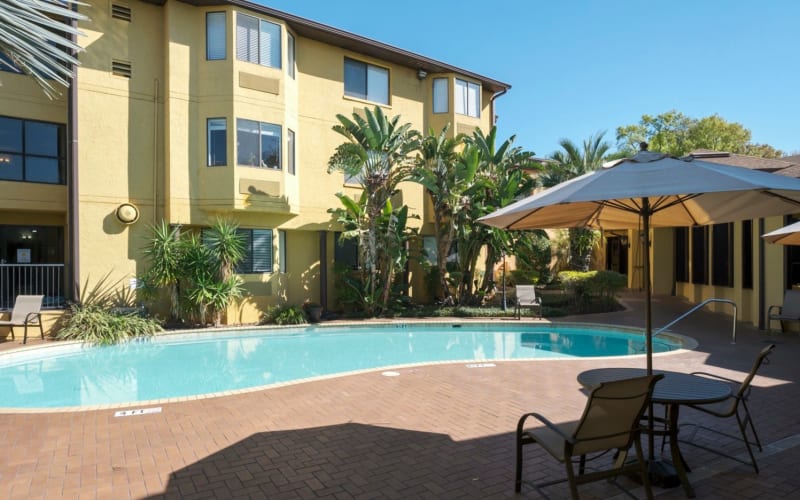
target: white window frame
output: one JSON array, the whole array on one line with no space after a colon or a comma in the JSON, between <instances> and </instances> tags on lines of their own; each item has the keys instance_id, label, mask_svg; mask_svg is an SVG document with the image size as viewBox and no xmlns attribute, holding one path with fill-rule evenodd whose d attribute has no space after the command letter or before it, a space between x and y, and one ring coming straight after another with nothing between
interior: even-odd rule
<instances>
[{"instance_id":1,"label":"white window frame","mask_svg":"<svg viewBox=\"0 0 800 500\"><path fill-rule=\"evenodd\" d=\"M223 117L213 117L207 119L207 166L212 167L223 166L227 166L227 119ZM212 156L212 125L216 125L218 127L221 122L222 128L216 128L213 130L224 130L225 139L224 148L224 155L222 163L217 163L212 159L217 155Z\"/></svg>"},{"instance_id":2,"label":"white window frame","mask_svg":"<svg viewBox=\"0 0 800 500\"><path fill-rule=\"evenodd\" d=\"M457 78L454 81L455 94L454 92L455 109L455 113L476 118L480 118L481 99L481 88L480 84Z\"/></svg>"},{"instance_id":3,"label":"white window frame","mask_svg":"<svg viewBox=\"0 0 800 500\"><path fill-rule=\"evenodd\" d=\"M295 36L287 31L287 73L290 78L296 79L296 41Z\"/></svg>"},{"instance_id":4,"label":"white window frame","mask_svg":"<svg viewBox=\"0 0 800 500\"><path fill-rule=\"evenodd\" d=\"M241 13L237 13L236 36L236 56L239 60L277 69L281 69L281 25Z\"/></svg>"},{"instance_id":5,"label":"white window frame","mask_svg":"<svg viewBox=\"0 0 800 500\"><path fill-rule=\"evenodd\" d=\"M344 62L343 83L345 96L364 100L389 106L391 98L391 74L389 68L378 66L359 60L345 57ZM364 70L364 86L365 90L363 93L356 91L348 90L348 81L346 68L349 64L354 65L363 66ZM385 79L385 89L383 83L383 79Z\"/></svg>"},{"instance_id":6,"label":"white window frame","mask_svg":"<svg viewBox=\"0 0 800 500\"><path fill-rule=\"evenodd\" d=\"M226 33L227 27L226 12L206 12L206 60L225 60L227 53L227 37Z\"/></svg>"},{"instance_id":7,"label":"white window frame","mask_svg":"<svg viewBox=\"0 0 800 500\"><path fill-rule=\"evenodd\" d=\"M448 78L432 78L432 102L433 114L449 113L449 85Z\"/></svg>"}]
</instances>

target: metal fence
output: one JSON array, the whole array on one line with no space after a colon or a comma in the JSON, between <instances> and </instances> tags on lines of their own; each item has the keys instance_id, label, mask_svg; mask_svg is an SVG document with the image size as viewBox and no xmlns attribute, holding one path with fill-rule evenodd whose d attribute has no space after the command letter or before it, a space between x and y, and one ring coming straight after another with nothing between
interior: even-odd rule
<instances>
[{"instance_id":1,"label":"metal fence","mask_svg":"<svg viewBox=\"0 0 800 500\"><path fill-rule=\"evenodd\" d=\"M51 309L63 308L65 304L65 297L64 264L0 264L0 310L12 309L17 295L44 295L43 307Z\"/></svg>"}]
</instances>

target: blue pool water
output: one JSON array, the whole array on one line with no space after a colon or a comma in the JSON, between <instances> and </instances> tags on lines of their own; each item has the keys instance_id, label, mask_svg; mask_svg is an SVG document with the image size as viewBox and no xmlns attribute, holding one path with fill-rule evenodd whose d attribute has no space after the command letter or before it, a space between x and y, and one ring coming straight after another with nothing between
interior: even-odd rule
<instances>
[{"instance_id":1,"label":"blue pool water","mask_svg":"<svg viewBox=\"0 0 800 500\"><path fill-rule=\"evenodd\" d=\"M608 356L640 354L644 351L643 336L604 329L557 325L492 324L388 325L295 328L286 330L257 330L169 335L114 346L94 347L63 345L0 355L0 408L45 408L104 405L190 396L250 388L327 375L420 363L463 361L468 362L495 360ZM657 337L654 341L654 352L664 352L682 347L676 338Z\"/></svg>"}]
</instances>

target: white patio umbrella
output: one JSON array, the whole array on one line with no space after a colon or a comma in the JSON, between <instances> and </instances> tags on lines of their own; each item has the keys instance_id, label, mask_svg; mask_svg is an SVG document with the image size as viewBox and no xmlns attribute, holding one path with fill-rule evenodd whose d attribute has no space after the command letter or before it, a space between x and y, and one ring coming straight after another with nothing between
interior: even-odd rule
<instances>
[{"instance_id":1,"label":"white patio umbrella","mask_svg":"<svg viewBox=\"0 0 800 500\"><path fill-rule=\"evenodd\" d=\"M762 238L771 243L787 245L800 245L800 222L796 222L773 231L762 235Z\"/></svg>"},{"instance_id":2,"label":"white patio umbrella","mask_svg":"<svg viewBox=\"0 0 800 500\"><path fill-rule=\"evenodd\" d=\"M645 279L645 326L647 371L652 374L652 339L649 234L651 227L673 227L702 225L800 212L800 180L738 167L685 158L678 158L654 152L643 151L632 157L607 163L600 169L575 178L516 202L479 219L483 224L506 229L537 229L575 227L588 227L604 229L642 229L644 234L643 268Z\"/></svg>"}]
</instances>

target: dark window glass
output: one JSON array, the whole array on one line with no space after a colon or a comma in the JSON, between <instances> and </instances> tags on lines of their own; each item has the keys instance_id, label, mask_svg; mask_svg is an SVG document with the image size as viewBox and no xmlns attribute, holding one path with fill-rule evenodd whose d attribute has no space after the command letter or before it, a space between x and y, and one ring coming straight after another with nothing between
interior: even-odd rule
<instances>
[{"instance_id":1,"label":"dark window glass","mask_svg":"<svg viewBox=\"0 0 800 500\"><path fill-rule=\"evenodd\" d=\"M684 227L680 227L674 229L675 257L674 267L675 271L675 282L689 282L689 228Z\"/></svg>"},{"instance_id":2,"label":"dark window glass","mask_svg":"<svg viewBox=\"0 0 800 500\"><path fill-rule=\"evenodd\" d=\"M212 118L207 120L208 136L208 166L225 166L227 163L227 127L225 118Z\"/></svg>"},{"instance_id":3,"label":"dark window glass","mask_svg":"<svg viewBox=\"0 0 800 500\"><path fill-rule=\"evenodd\" d=\"M708 226L700 226L698 227L692 227L692 283L697 284L708 284Z\"/></svg>"},{"instance_id":4,"label":"dark window glass","mask_svg":"<svg viewBox=\"0 0 800 500\"><path fill-rule=\"evenodd\" d=\"M726 223L712 225L712 285L733 287L733 223Z\"/></svg>"},{"instance_id":5,"label":"dark window glass","mask_svg":"<svg viewBox=\"0 0 800 500\"><path fill-rule=\"evenodd\" d=\"M753 220L747 220L742 222L742 287L745 289L753 289Z\"/></svg>"},{"instance_id":6,"label":"dark window glass","mask_svg":"<svg viewBox=\"0 0 800 500\"><path fill-rule=\"evenodd\" d=\"M239 229L237 232L244 238L246 253L245 258L236 266L236 273L240 274L257 273L271 273L273 269L272 240L272 229Z\"/></svg>"},{"instance_id":7,"label":"dark window glass","mask_svg":"<svg viewBox=\"0 0 800 500\"><path fill-rule=\"evenodd\" d=\"M0 117L0 151L21 153L23 150L23 121L18 119Z\"/></svg>"},{"instance_id":8,"label":"dark window glass","mask_svg":"<svg viewBox=\"0 0 800 500\"><path fill-rule=\"evenodd\" d=\"M338 264L344 265L352 269L358 269L359 265L358 258L358 240L355 238L344 238L339 231L334 234L334 261Z\"/></svg>"},{"instance_id":9,"label":"dark window glass","mask_svg":"<svg viewBox=\"0 0 800 500\"><path fill-rule=\"evenodd\" d=\"M0 180L9 180L61 184L65 182L64 175L66 159L64 133L63 125L4 117L0 117Z\"/></svg>"},{"instance_id":10,"label":"dark window glass","mask_svg":"<svg viewBox=\"0 0 800 500\"><path fill-rule=\"evenodd\" d=\"M276 169L281 169L281 126L272 124L261 123L261 167Z\"/></svg>"},{"instance_id":11,"label":"dark window glass","mask_svg":"<svg viewBox=\"0 0 800 500\"><path fill-rule=\"evenodd\" d=\"M367 100L367 64L349 59L345 59L344 64L344 77L345 95Z\"/></svg>"},{"instance_id":12,"label":"dark window glass","mask_svg":"<svg viewBox=\"0 0 800 500\"><path fill-rule=\"evenodd\" d=\"M250 120L237 119L237 164L248 166L260 166L260 143L259 139L260 131L260 127L259 122Z\"/></svg>"},{"instance_id":13,"label":"dark window glass","mask_svg":"<svg viewBox=\"0 0 800 500\"><path fill-rule=\"evenodd\" d=\"M295 158L296 151L295 150L295 132L288 128L287 139L287 167L288 173L293 175L296 173Z\"/></svg>"}]
</instances>

